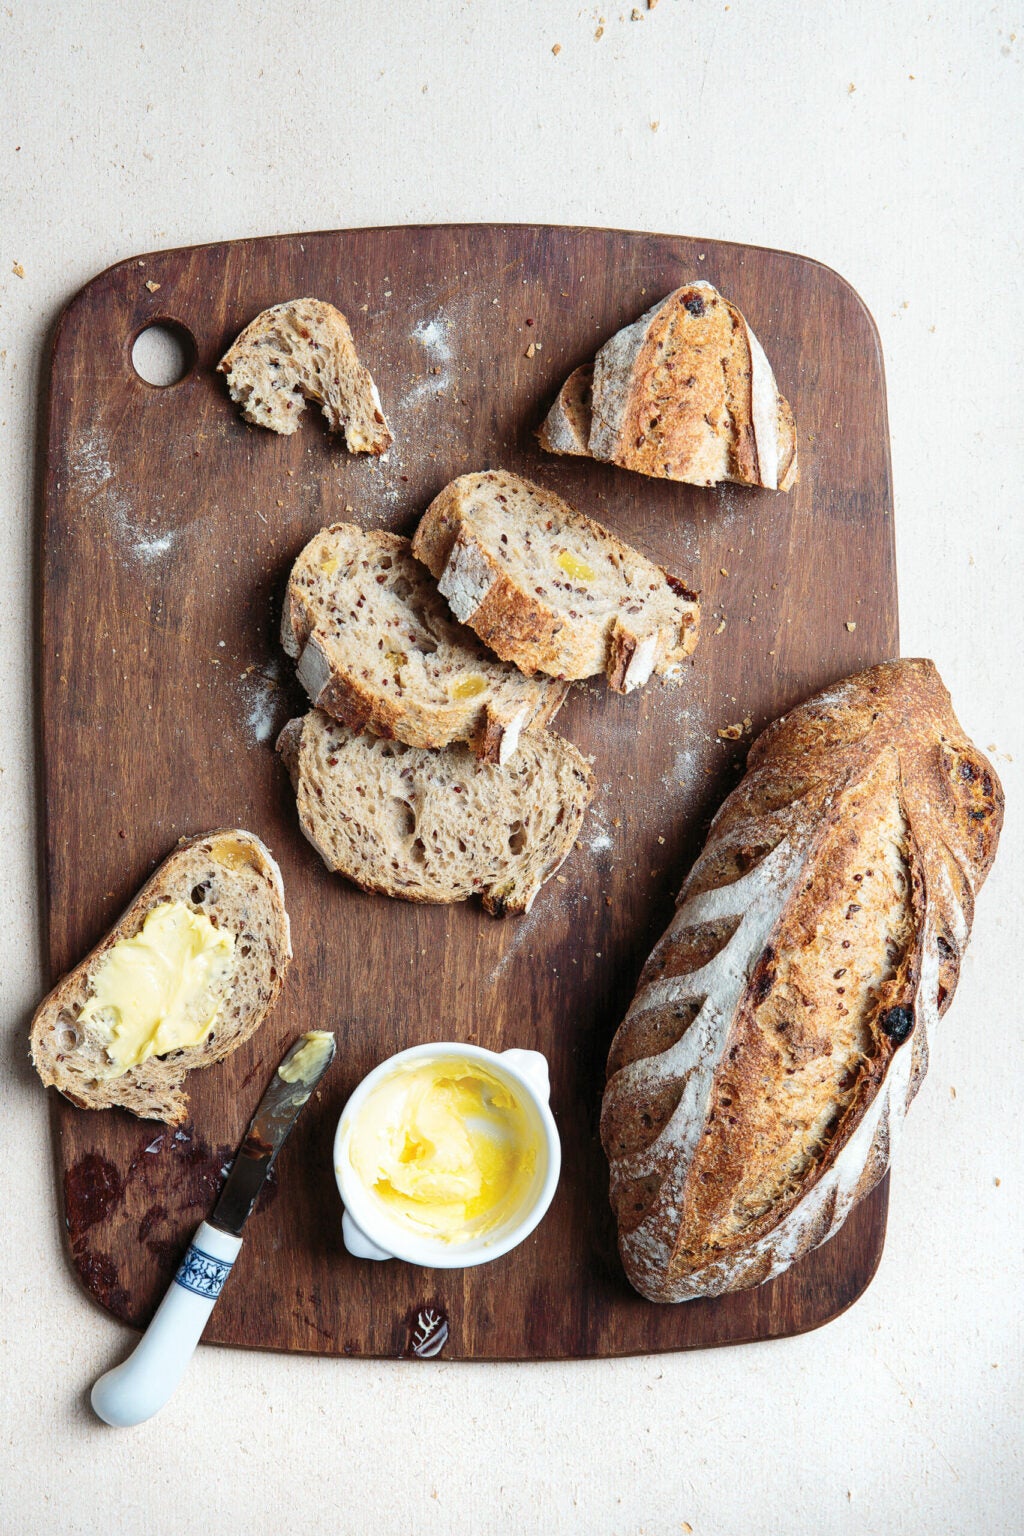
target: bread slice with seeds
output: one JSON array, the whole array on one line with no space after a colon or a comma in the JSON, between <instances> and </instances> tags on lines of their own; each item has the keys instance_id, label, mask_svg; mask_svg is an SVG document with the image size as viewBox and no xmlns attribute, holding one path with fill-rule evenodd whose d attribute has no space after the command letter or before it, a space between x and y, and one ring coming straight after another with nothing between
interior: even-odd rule
<instances>
[{"instance_id":1,"label":"bread slice with seeds","mask_svg":"<svg viewBox=\"0 0 1024 1536\"><path fill-rule=\"evenodd\" d=\"M31 1024L30 1047L33 1064L45 1085L52 1086L81 1108L99 1109L120 1106L139 1117L177 1126L186 1119L188 1104L181 1085L188 1072L221 1061L256 1032L279 995L292 952L280 870L262 840L242 829L226 829L185 840L154 872L108 935L40 1004ZM107 1004L97 1006L106 968L109 975L111 952L121 940L138 940L148 920L171 910L180 915L194 914L207 935L220 939L217 965L199 978L185 1017L207 1025L200 1043L152 1055L122 1071L117 1060L117 1037L124 1020Z\"/></svg>"},{"instance_id":2,"label":"bread slice with seeds","mask_svg":"<svg viewBox=\"0 0 1024 1536\"><path fill-rule=\"evenodd\" d=\"M780 392L763 348L741 312L709 283L697 280L675 290L631 325L618 332L597 352L590 391L580 368L568 378L539 434L542 446L555 453L582 453L650 476L703 485L728 481L786 491L796 482L798 470L796 430L791 408Z\"/></svg>"},{"instance_id":3,"label":"bread slice with seeds","mask_svg":"<svg viewBox=\"0 0 1024 1536\"><path fill-rule=\"evenodd\" d=\"M316 534L297 558L289 579L282 621L282 645L297 662L298 676L313 703L342 722L412 746L434 748L467 741L482 759L503 764L511 757L524 730L545 726L566 697L566 685L543 679L529 679L491 653L470 630L456 623L431 577L413 556L408 540L390 532L362 530L353 524L337 524Z\"/></svg>"},{"instance_id":4,"label":"bread slice with seeds","mask_svg":"<svg viewBox=\"0 0 1024 1536\"><path fill-rule=\"evenodd\" d=\"M420 903L454 903L478 894L487 910L497 916L528 912L540 887L558 870L575 842L593 791L593 772L575 746L552 733L529 733L507 766L481 763L462 743L434 752L358 733L317 710L285 726L277 745L294 783L301 829L330 870L344 875L365 890Z\"/></svg>"},{"instance_id":5,"label":"bread slice with seeds","mask_svg":"<svg viewBox=\"0 0 1024 1536\"><path fill-rule=\"evenodd\" d=\"M413 539L413 552L435 576L454 613L496 653L531 675L537 671L569 680L605 673L611 688L624 693L645 684L653 673L675 677L697 642L699 611L696 592L551 492L507 472L498 470L461 476L446 487L426 510Z\"/></svg>"},{"instance_id":6,"label":"bread slice with seeds","mask_svg":"<svg viewBox=\"0 0 1024 1536\"><path fill-rule=\"evenodd\" d=\"M349 452L383 455L393 441L371 373L360 363L346 317L331 304L308 297L285 302L260 313L237 338L216 368L225 375L229 391L247 421L287 436L296 431L307 399L321 407L331 432L344 432Z\"/></svg>"}]
</instances>

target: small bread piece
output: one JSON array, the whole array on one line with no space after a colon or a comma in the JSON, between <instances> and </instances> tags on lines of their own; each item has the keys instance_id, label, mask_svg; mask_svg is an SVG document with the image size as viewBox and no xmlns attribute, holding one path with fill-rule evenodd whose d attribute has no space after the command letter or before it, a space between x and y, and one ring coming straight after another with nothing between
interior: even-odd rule
<instances>
[{"instance_id":1,"label":"small bread piece","mask_svg":"<svg viewBox=\"0 0 1024 1536\"><path fill-rule=\"evenodd\" d=\"M590 456L589 440L592 418L593 364L584 364L576 369L565 381L545 421L537 434L542 447L554 454Z\"/></svg>"},{"instance_id":2,"label":"small bread piece","mask_svg":"<svg viewBox=\"0 0 1024 1536\"><path fill-rule=\"evenodd\" d=\"M568 680L605 673L612 689L625 693L646 683L652 674L674 677L697 643L699 612L696 593L595 522L576 511L555 494L502 470L459 476L438 495L424 514L413 539L413 553L428 566L455 614L497 654L531 675L537 671Z\"/></svg>"},{"instance_id":3,"label":"small bread piece","mask_svg":"<svg viewBox=\"0 0 1024 1536\"><path fill-rule=\"evenodd\" d=\"M55 1087L80 1108L122 1107L141 1118L179 1125L186 1119L188 1104L180 1085L189 1071L217 1063L245 1042L261 1024L278 997L291 955L290 932L280 871L266 846L252 833L239 829L222 829L185 840L155 871L108 935L41 1003L32 1020L30 1042L32 1061L45 1085ZM152 1057L118 1076L111 1076L103 1032L91 1023L79 1028L76 1021L93 993L93 979L106 955L118 941L136 936L155 907L178 901L234 935L233 972L209 1034L199 1045Z\"/></svg>"},{"instance_id":4,"label":"small bread piece","mask_svg":"<svg viewBox=\"0 0 1024 1536\"><path fill-rule=\"evenodd\" d=\"M320 405L331 432L344 432L349 452L383 455L393 441L371 373L360 363L346 317L331 304L310 298L292 300L263 311L245 328L216 367L225 375L231 398L241 406L245 420L287 436L296 431L307 399Z\"/></svg>"},{"instance_id":5,"label":"small bread piece","mask_svg":"<svg viewBox=\"0 0 1024 1536\"><path fill-rule=\"evenodd\" d=\"M798 474L796 432L791 407L778 390L772 369L758 340L740 312L709 283L697 280L676 290L603 345L595 359L591 392L586 392L579 368L567 379L539 435L542 446L556 453L586 453L649 476L709 486L724 480L786 491L795 483Z\"/></svg>"},{"instance_id":6,"label":"small bread piece","mask_svg":"<svg viewBox=\"0 0 1024 1536\"><path fill-rule=\"evenodd\" d=\"M435 748L465 740L483 760L503 764L513 755L522 731L545 726L565 699L568 686L543 679L531 680L487 650L470 630L456 623L432 579L412 554L408 539L382 531L366 532L352 524L337 524L316 534L297 558L289 580L282 619L282 646L297 662L298 676L313 703L344 723L414 746Z\"/></svg>"},{"instance_id":7,"label":"small bread piece","mask_svg":"<svg viewBox=\"0 0 1024 1536\"><path fill-rule=\"evenodd\" d=\"M558 870L577 838L593 789L593 773L574 745L546 731L524 736L515 757L505 768L482 763L461 743L433 752L357 733L315 709L302 720L292 720L282 731L277 745L294 783L301 829L328 867L368 891L422 903L453 903L478 894L487 910L497 916L528 912L541 885Z\"/></svg>"},{"instance_id":8,"label":"small bread piece","mask_svg":"<svg viewBox=\"0 0 1024 1536\"><path fill-rule=\"evenodd\" d=\"M973 919L974 899L995 857L1002 817L1002 792L994 769L965 736L932 662L902 659L874 667L816 696L771 725L751 747L746 776L723 805L681 894L675 917L645 967L632 1005L611 1046L601 1126L624 1266L633 1285L652 1301L679 1301L758 1285L830 1237L884 1173L906 1112L928 1067L928 1034L952 999Z\"/></svg>"}]
</instances>

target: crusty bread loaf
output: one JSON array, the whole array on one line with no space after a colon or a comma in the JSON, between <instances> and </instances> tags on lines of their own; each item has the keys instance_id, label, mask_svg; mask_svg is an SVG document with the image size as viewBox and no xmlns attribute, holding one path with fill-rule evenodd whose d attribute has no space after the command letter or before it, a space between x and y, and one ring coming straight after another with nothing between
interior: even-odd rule
<instances>
[{"instance_id":1,"label":"crusty bread loaf","mask_svg":"<svg viewBox=\"0 0 1024 1536\"><path fill-rule=\"evenodd\" d=\"M764 351L740 311L707 282L696 281L675 290L634 323L614 335L598 352L589 389L584 369L577 369L565 382L539 434L542 446L556 453L583 453L650 476L703 485L729 481L787 491L798 477L796 431L790 406L780 393Z\"/></svg>"},{"instance_id":2,"label":"crusty bread loaf","mask_svg":"<svg viewBox=\"0 0 1024 1536\"><path fill-rule=\"evenodd\" d=\"M365 532L352 524L337 524L316 534L297 558L288 583L282 621L282 646L297 662L298 676L313 703L346 724L415 746L437 748L455 741L468 742L482 759L503 764L512 756L523 730L545 726L561 706L568 685L542 679L530 679L492 654L468 628L456 623L430 576L412 555L408 539L382 531Z\"/></svg>"},{"instance_id":3,"label":"crusty bread loaf","mask_svg":"<svg viewBox=\"0 0 1024 1536\"><path fill-rule=\"evenodd\" d=\"M367 890L416 902L451 903L479 894L487 910L497 916L528 911L541 885L557 871L576 839L593 790L593 773L575 746L550 732L525 735L513 760L505 767L482 763L462 744L434 752L356 732L316 710L284 727L277 745L294 783L301 829L329 867Z\"/></svg>"},{"instance_id":4,"label":"crusty bread loaf","mask_svg":"<svg viewBox=\"0 0 1024 1536\"><path fill-rule=\"evenodd\" d=\"M180 1086L188 1071L217 1063L246 1041L263 1021L278 996L291 955L290 934L280 870L267 848L256 836L240 829L223 829L185 840L155 871L108 935L41 1003L32 1021L30 1041L32 1060L42 1080L82 1108L123 1107L140 1117L179 1126L187 1116L187 1099ZM118 941L136 936L155 907L179 901L235 936L232 968L210 1034L198 1045L151 1058L114 1077L102 1030L91 1022L79 1027L79 1016L93 994L94 978L103 959Z\"/></svg>"},{"instance_id":5,"label":"crusty bread loaf","mask_svg":"<svg viewBox=\"0 0 1024 1536\"><path fill-rule=\"evenodd\" d=\"M645 684L652 674L678 677L683 660L696 646L699 612L696 593L595 522L577 512L555 494L502 470L460 476L438 495L424 514L413 539L413 553L428 566L454 613L496 653L530 674L538 672L570 680L605 673L611 687L623 693Z\"/></svg>"},{"instance_id":6,"label":"crusty bread loaf","mask_svg":"<svg viewBox=\"0 0 1024 1536\"><path fill-rule=\"evenodd\" d=\"M1002 817L1002 792L993 768L964 735L932 662L906 660L876 666L816 696L769 727L751 748L746 776L717 814L704 850L682 889L676 915L643 971L636 997L612 1045L601 1121L623 1261L632 1284L651 1300L675 1301L749 1287L770 1278L833 1234L885 1171L905 1113L927 1068L928 1032L951 1001L972 922L974 898L994 858Z\"/></svg>"},{"instance_id":7,"label":"crusty bread loaf","mask_svg":"<svg viewBox=\"0 0 1024 1536\"><path fill-rule=\"evenodd\" d=\"M296 430L307 399L321 406L331 432L343 432L350 452L382 455L393 441L372 375L359 361L346 317L329 303L310 298L290 300L262 312L242 331L218 365L218 371L225 374L231 398L240 405L246 420L287 436Z\"/></svg>"}]
</instances>

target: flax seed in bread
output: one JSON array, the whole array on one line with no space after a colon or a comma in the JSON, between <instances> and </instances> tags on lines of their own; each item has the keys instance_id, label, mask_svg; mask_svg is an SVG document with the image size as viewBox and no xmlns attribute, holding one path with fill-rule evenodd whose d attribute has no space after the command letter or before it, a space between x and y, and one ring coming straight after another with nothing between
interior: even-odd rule
<instances>
[{"instance_id":1,"label":"flax seed in bread","mask_svg":"<svg viewBox=\"0 0 1024 1536\"><path fill-rule=\"evenodd\" d=\"M282 622L282 645L296 661L299 678L314 704L357 730L364 728L412 746L434 748L467 741L484 760L503 763L511 757L524 730L543 727L552 719L565 697L566 685L543 678L530 679L492 654L469 629L455 622L435 583L411 553L408 539L382 531L365 532L352 524L337 524L316 534L299 555L289 579Z\"/></svg>"},{"instance_id":2,"label":"flax seed in bread","mask_svg":"<svg viewBox=\"0 0 1024 1536\"><path fill-rule=\"evenodd\" d=\"M762 346L740 311L709 283L698 280L673 291L634 323L614 335L597 353L589 391L583 369L577 369L564 384L539 434L542 446L555 453L583 453L650 476L703 485L728 481L786 491L795 483L798 473L796 431L791 408L780 392Z\"/></svg>"},{"instance_id":3,"label":"flax seed in bread","mask_svg":"<svg viewBox=\"0 0 1024 1536\"><path fill-rule=\"evenodd\" d=\"M641 975L638 992L612 1044L601 1122L623 1262L634 1287L654 1301L676 1301L749 1287L771 1278L837 1231L852 1208L880 1179L928 1061L928 1034L951 1001L973 920L974 898L994 859L1002 817L1002 794L994 769L963 733L932 662L907 659L876 666L812 698L768 728L751 748L746 776L718 812L702 854L683 886L675 916Z\"/></svg>"},{"instance_id":4,"label":"flax seed in bread","mask_svg":"<svg viewBox=\"0 0 1024 1536\"><path fill-rule=\"evenodd\" d=\"M351 453L385 454L392 440L376 386L368 370L360 363L346 317L331 304L308 297L283 303L261 312L240 334L217 366L226 377L229 392L249 422L288 436L296 430L307 399L321 406L331 432L342 432Z\"/></svg>"},{"instance_id":5,"label":"flax seed in bread","mask_svg":"<svg viewBox=\"0 0 1024 1536\"><path fill-rule=\"evenodd\" d=\"M187 1116L187 1099L180 1085L189 1071L219 1062L255 1033L278 997L291 955L289 926L280 872L268 849L255 835L237 828L213 832L184 841L155 871L109 934L39 1005L31 1025L31 1058L42 1080L82 1108L123 1107L139 1117L178 1126ZM216 1011L201 1043L149 1058L119 1074L110 1058L110 1020L89 1016L97 975L117 941L136 937L152 912L178 902L234 937L230 962L207 999L208 1013Z\"/></svg>"},{"instance_id":6,"label":"flax seed in bread","mask_svg":"<svg viewBox=\"0 0 1024 1536\"><path fill-rule=\"evenodd\" d=\"M611 687L625 693L647 682L651 675L676 676L697 642L699 610L696 593L595 522L577 512L557 495L503 470L459 476L438 495L424 514L413 540L413 552L435 576L454 613L497 654L531 675L539 671L566 680L605 674Z\"/></svg>"},{"instance_id":7,"label":"flax seed in bread","mask_svg":"<svg viewBox=\"0 0 1024 1536\"><path fill-rule=\"evenodd\" d=\"M505 767L481 762L461 743L433 752L359 733L316 710L284 727L277 745L295 786L301 829L328 867L367 890L420 903L453 903L477 894L494 916L527 912L542 884L558 870L575 842L593 790L593 772L576 748L553 733L537 732L524 736L513 759Z\"/></svg>"}]
</instances>

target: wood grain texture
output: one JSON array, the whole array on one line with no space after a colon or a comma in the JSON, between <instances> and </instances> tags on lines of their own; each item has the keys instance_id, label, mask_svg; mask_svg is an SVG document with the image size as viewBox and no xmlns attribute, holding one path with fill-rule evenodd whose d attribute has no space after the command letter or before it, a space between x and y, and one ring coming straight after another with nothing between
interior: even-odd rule
<instances>
[{"instance_id":1,"label":"wood grain texture","mask_svg":"<svg viewBox=\"0 0 1024 1536\"><path fill-rule=\"evenodd\" d=\"M178 1135L119 1113L88 1114L53 1096L55 1147L70 1261L89 1293L118 1317L143 1325L161 1295L285 1045L306 1027L337 1030L336 1064L287 1145L205 1337L214 1342L335 1354L395 1356L409 1352L418 1313L429 1306L449 1323L442 1359L567 1358L679 1349L793 1334L837 1316L870 1282L885 1238L886 1183L860 1206L837 1237L770 1285L718 1299L655 1307L630 1291L618 1262L597 1127L607 1047L715 808L742 773L743 745L718 739L717 729L749 717L753 732L815 689L898 651L886 401L878 337L862 302L838 275L804 258L762 249L644 234L521 225L363 230L237 242L130 259L97 277L68 306L54 336L42 514L40 666L49 960L53 980L81 959L179 837L219 825L244 824L265 839L282 865L296 953L279 1006L258 1035L220 1067L190 1078L191 1124ZM599 788L579 844L526 919L492 920L476 905L422 909L363 894L327 873L299 832L288 778L271 749L274 732L303 702L276 640L281 598L291 561L314 530L339 517L409 533L429 499L456 473L502 465L552 488L703 591L704 634L682 683L620 698L598 684L573 690L557 728L595 758ZM431 1038L545 1050L565 1162L551 1213L525 1245L492 1265L459 1273L355 1262L344 1251L330 1152L336 1122L351 1087L388 1052ZM567 372L663 294L693 276L709 279L741 308L764 345L800 427L801 484L788 495L730 486L708 491L644 479L608 465L544 455L532 436ZM245 426L212 368L233 337L262 307L303 294L341 307L378 385L397 443L383 463L351 457L312 415L290 439ZM130 364L134 336L160 318L184 325L195 339L196 365L182 382L165 390L141 383Z\"/></svg>"}]
</instances>

